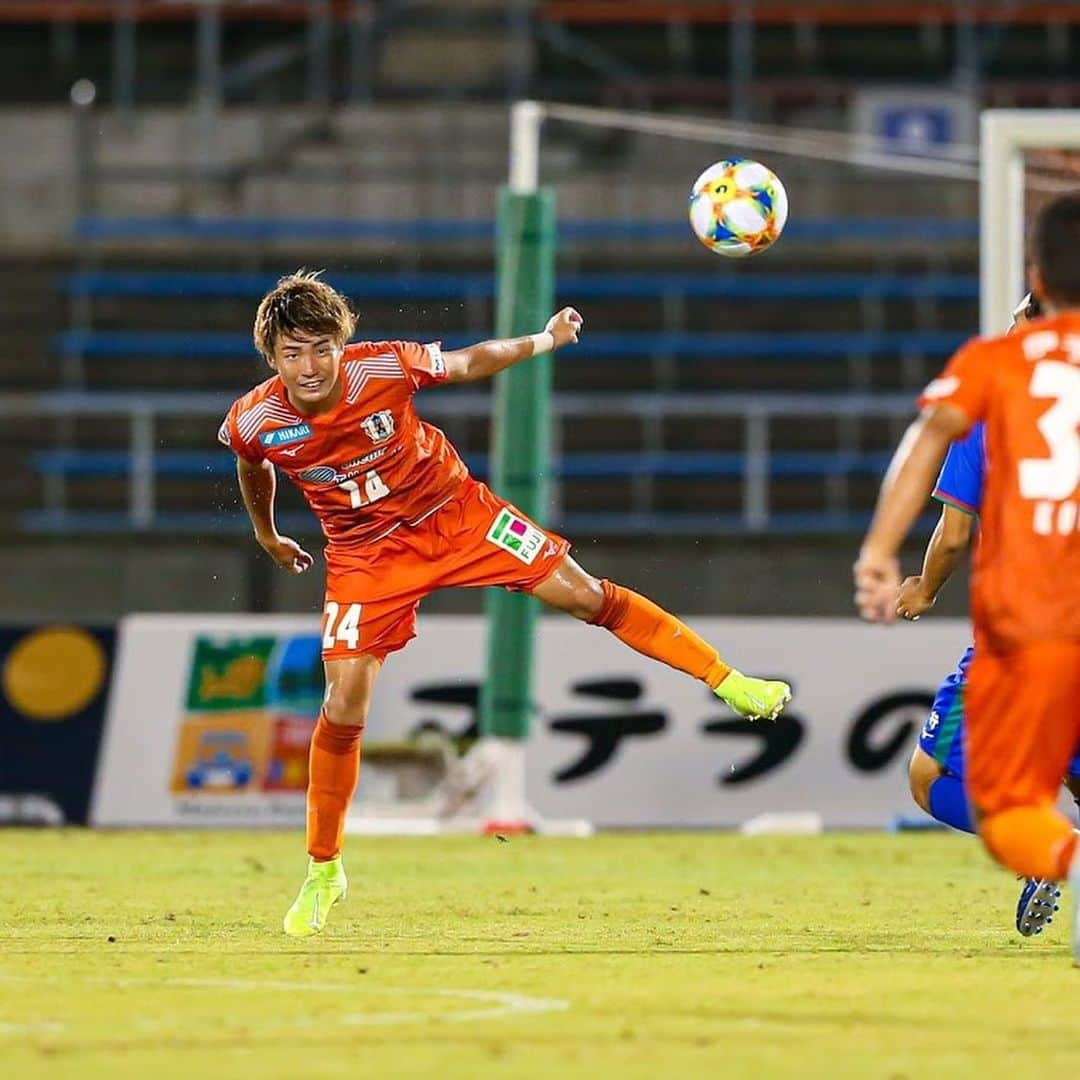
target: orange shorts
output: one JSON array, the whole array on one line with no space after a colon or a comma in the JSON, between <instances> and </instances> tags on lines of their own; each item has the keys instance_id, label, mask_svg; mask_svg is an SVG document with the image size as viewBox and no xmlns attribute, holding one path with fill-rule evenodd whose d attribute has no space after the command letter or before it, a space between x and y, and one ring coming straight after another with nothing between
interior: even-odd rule
<instances>
[{"instance_id":1,"label":"orange shorts","mask_svg":"<svg viewBox=\"0 0 1080 1080\"><path fill-rule=\"evenodd\" d=\"M966 706L966 782L973 805L988 815L1017 806L1056 804L1062 780L1080 742L1080 642L1038 642L1008 654L994 654L976 645L969 673Z\"/></svg>"},{"instance_id":2,"label":"orange shorts","mask_svg":"<svg viewBox=\"0 0 1080 1080\"><path fill-rule=\"evenodd\" d=\"M486 485L470 478L448 502L413 526L403 524L383 540L369 546L326 546L327 577L323 624L323 659L346 659L364 654L380 658L405 646L416 634L416 614L421 600L435 590L448 587L502 586L515 591L532 592L556 570L570 549L569 541L541 527L490 491Z\"/></svg>"}]
</instances>

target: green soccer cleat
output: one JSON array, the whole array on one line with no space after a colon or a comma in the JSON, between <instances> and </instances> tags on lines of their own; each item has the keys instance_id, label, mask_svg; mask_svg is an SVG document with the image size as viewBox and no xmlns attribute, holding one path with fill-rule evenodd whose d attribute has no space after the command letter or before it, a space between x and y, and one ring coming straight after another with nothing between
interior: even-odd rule
<instances>
[{"instance_id":1,"label":"green soccer cleat","mask_svg":"<svg viewBox=\"0 0 1080 1080\"><path fill-rule=\"evenodd\" d=\"M782 681L772 681L746 676L733 668L713 692L740 716L752 720L776 720L792 696L790 685Z\"/></svg>"},{"instance_id":2,"label":"green soccer cleat","mask_svg":"<svg viewBox=\"0 0 1080 1080\"><path fill-rule=\"evenodd\" d=\"M322 932L332 906L347 897L347 880L340 856L326 862L310 861L307 877L296 899L284 916L283 927L285 934L294 937L306 937Z\"/></svg>"}]
</instances>

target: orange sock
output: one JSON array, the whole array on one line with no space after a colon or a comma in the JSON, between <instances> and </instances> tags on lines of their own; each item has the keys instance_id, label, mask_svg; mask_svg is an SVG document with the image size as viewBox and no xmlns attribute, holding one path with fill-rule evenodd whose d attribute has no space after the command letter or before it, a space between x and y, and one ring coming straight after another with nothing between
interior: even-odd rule
<instances>
[{"instance_id":1,"label":"orange sock","mask_svg":"<svg viewBox=\"0 0 1080 1080\"><path fill-rule=\"evenodd\" d=\"M1068 820L1050 805L1010 808L984 817L979 826L979 832L987 849L995 859L1016 873L1028 878L1038 878L1059 881L1067 877L1070 865L1077 846L1077 836Z\"/></svg>"},{"instance_id":2,"label":"orange sock","mask_svg":"<svg viewBox=\"0 0 1080 1080\"><path fill-rule=\"evenodd\" d=\"M600 612L592 622L609 630L623 642L638 652L667 664L700 680L715 689L732 669L722 662L716 650L679 619L665 611L647 598L605 579L602 583L605 600Z\"/></svg>"},{"instance_id":3,"label":"orange sock","mask_svg":"<svg viewBox=\"0 0 1080 1080\"><path fill-rule=\"evenodd\" d=\"M360 762L362 727L330 724L321 712L311 739L309 762L309 781L307 793L307 841L309 854L317 861L327 861L339 855L342 849L345 818L358 782Z\"/></svg>"}]
</instances>

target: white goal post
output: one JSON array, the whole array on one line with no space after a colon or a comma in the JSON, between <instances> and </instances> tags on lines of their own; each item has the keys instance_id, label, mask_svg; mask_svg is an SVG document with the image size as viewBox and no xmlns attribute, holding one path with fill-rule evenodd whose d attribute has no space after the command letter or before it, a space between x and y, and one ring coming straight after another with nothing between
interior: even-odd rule
<instances>
[{"instance_id":1,"label":"white goal post","mask_svg":"<svg viewBox=\"0 0 1080 1080\"><path fill-rule=\"evenodd\" d=\"M1007 328L1010 313L1025 291L1026 198L1031 178L1025 162L1025 152L1036 150L1080 151L1080 110L1008 110L986 110L981 117L980 192L980 328L983 335L1002 333ZM1051 183L1051 188L1068 186Z\"/></svg>"}]
</instances>

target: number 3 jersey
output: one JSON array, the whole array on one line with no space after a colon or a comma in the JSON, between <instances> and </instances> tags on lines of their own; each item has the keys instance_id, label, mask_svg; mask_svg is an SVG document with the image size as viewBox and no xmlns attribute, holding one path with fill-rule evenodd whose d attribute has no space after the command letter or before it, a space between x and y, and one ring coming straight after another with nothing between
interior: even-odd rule
<instances>
[{"instance_id":1,"label":"number 3 jersey","mask_svg":"<svg viewBox=\"0 0 1080 1080\"><path fill-rule=\"evenodd\" d=\"M468 476L466 466L442 432L418 418L412 399L416 391L446 379L445 366L439 345L396 342L361 342L345 347L341 364L342 398L328 413L305 415L293 408L277 375L258 385L233 404L219 430L218 439L246 462L270 461L301 489L331 544L370 544L387 536L400 526L416 524L451 499Z\"/></svg>"},{"instance_id":2,"label":"number 3 jersey","mask_svg":"<svg viewBox=\"0 0 1080 1080\"><path fill-rule=\"evenodd\" d=\"M921 405L948 403L960 409L972 422L985 421L986 472L980 514L981 539L976 550L972 583L972 609L978 645L1002 654L1038 641L1080 641L1080 356L1080 314L1068 313L1036 321L1008 336L970 341L953 357L942 376L925 388Z\"/></svg>"}]
</instances>

